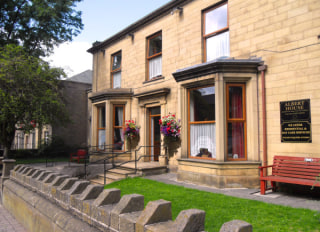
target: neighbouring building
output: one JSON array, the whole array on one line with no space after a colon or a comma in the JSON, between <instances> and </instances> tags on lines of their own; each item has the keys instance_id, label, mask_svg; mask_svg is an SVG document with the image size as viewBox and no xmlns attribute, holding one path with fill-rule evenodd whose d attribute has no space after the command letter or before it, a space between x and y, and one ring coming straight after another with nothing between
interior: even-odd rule
<instances>
[{"instance_id":1,"label":"neighbouring building","mask_svg":"<svg viewBox=\"0 0 320 232\"><path fill-rule=\"evenodd\" d=\"M320 85L320 1L316 0L231 0L227 1L207 0L176 0L170 2L102 42L95 42L88 52L93 53L93 75L92 92L88 95L92 104L91 133L91 146L102 146L106 144L119 144L117 151L125 151L127 147L122 134L125 120L133 120L141 126L139 146L153 146L162 142L158 120L172 112L181 120L181 146L169 161L170 167L177 167L178 179L222 188L227 187L259 187L258 166L272 163L273 156L278 155L320 157L320 93L318 89ZM159 150L152 147L144 150L150 161L158 161Z\"/></svg>"},{"instance_id":2,"label":"neighbouring building","mask_svg":"<svg viewBox=\"0 0 320 232\"><path fill-rule=\"evenodd\" d=\"M88 129L87 125L89 120L87 94L88 90L91 89L92 77L92 70L88 70L60 82L59 87L63 96L64 100L71 122L65 125L44 125L41 131L35 125L35 129L29 133L24 133L18 130L16 133L12 149L37 149L40 142L50 142L51 138L57 137L63 140L66 145L71 146L87 146Z\"/></svg>"}]
</instances>

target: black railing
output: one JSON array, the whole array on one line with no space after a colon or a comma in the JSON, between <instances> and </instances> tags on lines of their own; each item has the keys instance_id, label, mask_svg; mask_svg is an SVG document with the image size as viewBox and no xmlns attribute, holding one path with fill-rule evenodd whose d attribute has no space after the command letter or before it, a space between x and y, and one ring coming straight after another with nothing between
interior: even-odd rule
<instances>
[{"instance_id":1,"label":"black railing","mask_svg":"<svg viewBox=\"0 0 320 232\"><path fill-rule=\"evenodd\" d=\"M88 167L89 165L98 164L103 164L104 182L104 186L106 183L106 173L110 170L120 167L124 166L126 164L135 162L134 163L134 170L131 174L137 174L138 170L138 164L137 164L141 159L146 157L150 157L150 154L144 155L140 154L138 158L138 152L143 148L153 148L157 147L159 148L164 147L163 145L153 146L139 146L138 149L134 150L135 154L135 156L133 160L132 159L122 162L115 162L120 160L118 158L129 153L129 151L124 151L126 152L116 150L115 148L115 144L105 144L102 146L90 146L86 148L79 148L81 149L85 149L87 152L85 158L83 159L84 163L84 178L87 179L88 177ZM89 162L90 156L92 156L93 155L103 156L107 156L100 159L96 160L93 162ZM106 168L107 164L111 164L111 168ZM70 165L70 159L69 161L69 167ZM166 153L167 155L167 150ZM47 166L47 161L46 164Z\"/></svg>"}]
</instances>

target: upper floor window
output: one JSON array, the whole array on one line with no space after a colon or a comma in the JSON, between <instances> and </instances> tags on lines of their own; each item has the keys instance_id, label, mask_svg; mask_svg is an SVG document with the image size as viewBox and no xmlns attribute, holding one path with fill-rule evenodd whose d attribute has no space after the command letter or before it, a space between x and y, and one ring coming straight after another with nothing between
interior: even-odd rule
<instances>
[{"instance_id":1,"label":"upper floor window","mask_svg":"<svg viewBox=\"0 0 320 232\"><path fill-rule=\"evenodd\" d=\"M228 57L230 54L229 28L228 17L228 3L223 4L218 6L205 11L204 11L203 15L204 29L203 34L203 38L205 61L210 61L216 59L220 57Z\"/></svg>"},{"instance_id":2,"label":"upper floor window","mask_svg":"<svg viewBox=\"0 0 320 232\"><path fill-rule=\"evenodd\" d=\"M148 80L150 80L156 77L158 77L162 75L162 33L160 32L150 37L147 40L147 54Z\"/></svg>"},{"instance_id":3,"label":"upper floor window","mask_svg":"<svg viewBox=\"0 0 320 232\"><path fill-rule=\"evenodd\" d=\"M121 64L122 56L121 51L112 55L111 60L112 61L111 66L111 72L112 86L114 89L117 88L121 88Z\"/></svg>"}]
</instances>

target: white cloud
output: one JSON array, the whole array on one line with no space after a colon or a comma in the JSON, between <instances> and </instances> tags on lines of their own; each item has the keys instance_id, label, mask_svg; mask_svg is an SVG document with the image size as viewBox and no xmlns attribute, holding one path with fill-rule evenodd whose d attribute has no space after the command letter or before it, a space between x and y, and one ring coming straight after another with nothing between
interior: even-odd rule
<instances>
[{"instance_id":1,"label":"white cloud","mask_svg":"<svg viewBox=\"0 0 320 232\"><path fill-rule=\"evenodd\" d=\"M91 47L91 44L87 42L71 42L69 43L65 43L54 49L54 53L52 55L45 59L49 62L52 67L58 67L63 68L68 77L75 75L92 68L92 55L86 51Z\"/></svg>"}]
</instances>

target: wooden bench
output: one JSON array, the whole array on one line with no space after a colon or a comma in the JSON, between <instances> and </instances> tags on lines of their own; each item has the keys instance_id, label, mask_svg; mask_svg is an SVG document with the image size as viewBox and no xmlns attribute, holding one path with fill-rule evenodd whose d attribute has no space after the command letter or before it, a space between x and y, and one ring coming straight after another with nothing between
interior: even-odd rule
<instances>
[{"instance_id":1,"label":"wooden bench","mask_svg":"<svg viewBox=\"0 0 320 232\"><path fill-rule=\"evenodd\" d=\"M320 173L320 158L291 157L289 156L274 156L273 165L259 167L260 171L260 187L261 195L265 195L265 191L271 189L276 192L276 182L303 185L313 186L320 187L319 177ZM264 170L271 167L272 167L272 174L268 176L264 176ZM271 187L267 189L267 183L269 180L271 183Z\"/></svg>"},{"instance_id":2,"label":"wooden bench","mask_svg":"<svg viewBox=\"0 0 320 232\"><path fill-rule=\"evenodd\" d=\"M86 159L87 152L85 152L87 151L83 149L79 149L79 150L76 151L78 152L70 153L70 162L74 161L72 160L77 160L78 163L80 163L80 161Z\"/></svg>"}]
</instances>

